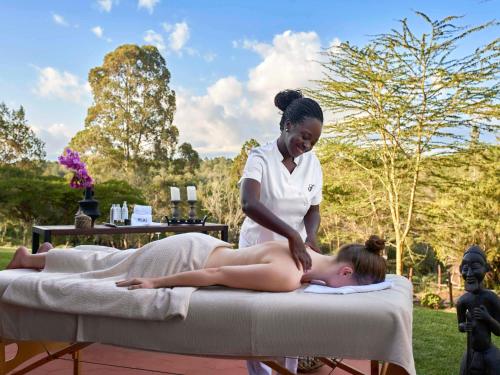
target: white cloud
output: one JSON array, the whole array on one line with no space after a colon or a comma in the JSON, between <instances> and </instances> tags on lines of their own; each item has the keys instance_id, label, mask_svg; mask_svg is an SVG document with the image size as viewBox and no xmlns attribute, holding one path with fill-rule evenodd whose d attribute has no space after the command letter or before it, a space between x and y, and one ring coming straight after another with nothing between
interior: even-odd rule
<instances>
[{"instance_id":1,"label":"white cloud","mask_svg":"<svg viewBox=\"0 0 500 375\"><path fill-rule=\"evenodd\" d=\"M65 20L63 16L59 15L60 14L53 13L52 16L54 22L59 25L67 27L68 25L69 27L69 23Z\"/></svg>"},{"instance_id":2,"label":"white cloud","mask_svg":"<svg viewBox=\"0 0 500 375\"><path fill-rule=\"evenodd\" d=\"M87 82L83 82L75 75L65 71L61 72L52 67L46 67L44 68L38 68L39 74L37 85L34 89L34 93L42 97L51 98L57 98L72 102L87 104L90 97L90 86Z\"/></svg>"},{"instance_id":3,"label":"white cloud","mask_svg":"<svg viewBox=\"0 0 500 375\"><path fill-rule=\"evenodd\" d=\"M147 32L146 30L146 34L144 37L144 41L148 43L157 47L161 52L165 51L165 45L164 40L162 35L152 30L148 30Z\"/></svg>"},{"instance_id":4,"label":"white cloud","mask_svg":"<svg viewBox=\"0 0 500 375\"><path fill-rule=\"evenodd\" d=\"M107 42L111 42L112 40L111 38L107 37L104 36L104 32L103 28L99 26L96 26L90 29L92 33L98 37L98 38L106 40Z\"/></svg>"},{"instance_id":5,"label":"white cloud","mask_svg":"<svg viewBox=\"0 0 500 375\"><path fill-rule=\"evenodd\" d=\"M260 43L256 41L252 40L249 40L245 39L239 44L243 47L242 48L251 50L257 53L263 57L267 57L266 56L272 48L272 46L268 44L264 43Z\"/></svg>"},{"instance_id":6,"label":"white cloud","mask_svg":"<svg viewBox=\"0 0 500 375\"><path fill-rule=\"evenodd\" d=\"M200 53L196 49L189 47L185 47L190 35L189 25L185 22L170 24L165 21L162 25L163 30L168 33L168 50L177 53L180 57L184 51L191 56L200 56ZM144 39L147 42L156 46L160 51L165 52L167 47L164 41L163 35L152 30L148 30ZM207 59L214 58L210 55L207 55Z\"/></svg>"},{"instance_id":7,"label":"white cloud","mask_svg":"<svg viewBox=\"0 0 500 375\"><path fill-rule=\"evenodd\" d=\"M179 53L186 43L190 37L190 33L189 28L186 22L180 22L182 23L177 23L173 26L173 30L169 36L169 48L178 53Z\"/></svg>"},{"instance_id":8,"label":"white cloud","mask_svg":"<svg viewBox=\"0 0 500 375\"><path fill-rule=\"evenodd\" d=\"M166 22L165 22L161 24L163 25L162 26L165 31L168 32L172 31L173 27L174 26Z\"/></svg>"},{"instance_id":9,"label":"white cloud","mask_svg":"<svg viewBox=\"0 0 500 375\"><path fill-rule=\"evenodd\" d=\"M103 36L103 30L100 26L96 26L91 29L91 30L98 38L102 38Z\"/></svg>"},{"instance_id":10,"label":"white cloud","mask_svg":"<svg viewBox=\"0 0 500 375\"><path fill-rule=\"evenodd\" d=\"M241 81L232 76L221 78L209 87L205 95L195 96L184 90L177 90L177 109L174 122L180 129L180 142L189 142L203 155L237 154L243 142L250 138L255 138L261 143L270 141L279 135L279 111L274 105L274 97L279 91L289 88L301 88L313 86L311 81L321 77L322 68L316 61L321 60L321 40L315 32L295 32L287 31L274 37L272 43L265 43L247 40L233 42L233 46L247 49L256 53L262 58L258 64L249 70L247 81Z\"/></svg>"},{"instance_id":11,"label":"white cloud","mask_svg":"<svg viewBox=\"0 0 500 375\"><path fill-rule=\"evenodd\" d=\"M45 143L45 149L47 153L47 160L57 160L57 157L62 154L64 149L72 138L80 128L74 128L62 123L55 123L45 126L41 125L33 126L32 127L37 136Z\"/></svg>"},{"instance_id":12,"label":"white cloud","mask_svg":"<svg viewBox=\"0 0 500 375\"><path fill-rule=\"evenodd\" d=\"M113 0L98 0L97 2L98 6L101 11L110 12L112 9L113 4Z\"/></svg>"},{"instance_id":13,"label":"white cloud","mask_svg":"<svg viewBox=\"0 0 500 375\"><path fill-rule=\"evenodd\" d=\"M150 14L152 14L154 10L154 7L158 4L160 0L139 0L138 3L138 9L143 8L147 9Z\"/></svg>"}]
</instances>

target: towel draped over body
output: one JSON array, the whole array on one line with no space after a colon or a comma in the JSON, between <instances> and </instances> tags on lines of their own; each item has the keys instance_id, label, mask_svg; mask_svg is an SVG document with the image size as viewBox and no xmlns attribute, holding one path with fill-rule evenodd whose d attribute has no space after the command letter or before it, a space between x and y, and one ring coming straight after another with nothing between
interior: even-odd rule
<instances>
[{"instance_id":1,"label":"towel draped over body","mask_svg":"<svg viewBox=\"0 0 500 375\"><path fill-rule=\"evenodd\" d=\"M138 249L120 250L108 247L87 245L78 246L73 249L53 249L46 254L46 264L43 271L18 278L10 284L2 297L3 302L34 308L68 313L98 315L147 320L163 320L175 317L187 318L190 295L195 291L196 287L177 287L171 288L130 290L116 287L115 282L120 280L141 277L157 277L170 275L181 272L202 269L212 251L218 247L231 247L229 243L201 233L187 233L168 237L164 239L152 242Z\"/></svg>"}]
</instances>

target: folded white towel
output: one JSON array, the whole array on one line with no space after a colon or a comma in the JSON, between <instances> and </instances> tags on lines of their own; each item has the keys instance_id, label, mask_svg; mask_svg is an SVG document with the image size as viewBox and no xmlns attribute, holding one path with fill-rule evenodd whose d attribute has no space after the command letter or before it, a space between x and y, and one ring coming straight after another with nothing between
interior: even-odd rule
<instances>
[{"instance_id":1,"label":"folded white towel","mask_svg":"<svg viewBox=\"0 0 500 375\"><path fill-rule=\"evenodd\" d=\"M385 281L383 282L374 284L362 285L351 286L347 286L336 288L326 286L322 285L309 285L304 291L309 293L330 294L345 294L375 291L392 288L392 281Z\"/></svg>"},{"instance_id":2,"label":"folded white towel","mask_svg":"<svg viewBox=\"0 0 500 375\"><path fill-rule=\"evenodd\" d=\"M134 209L133 213L139 215L152 215L152 208L151 206L139 205L135 204L137 205L134 205Z\"/></svg>"}]
</instances>

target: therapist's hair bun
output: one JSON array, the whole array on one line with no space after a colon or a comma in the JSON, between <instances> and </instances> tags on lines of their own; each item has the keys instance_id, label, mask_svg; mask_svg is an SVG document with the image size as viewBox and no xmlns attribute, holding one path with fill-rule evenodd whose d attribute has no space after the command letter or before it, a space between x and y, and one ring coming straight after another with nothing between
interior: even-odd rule
<instances>
[{"instance_id":1,"label":"therapist's hair bun","mask_svg":"<svg viewBox=\"0 0 500 375\"><path fill-rule=\"evenodd\" d=\"M385 240L375 235L371 235L367 241L365 243L365 248L371 253L378 254L376 255L381 255L381 252L384 250L385 246Z\"/></svg>"},{"instance_id":2,"label":"therapist's hair bun","mask_svg":"<svg viewBox=\"0 0 500 375\"><path fill-rule=\"evenodd\" d=\"M274 103L276 107L277 107L282 111L284 112L289 105L295 100L303 97L303 96L300 90L294 90L288 89L283 91L282 91L277 94L274 99Z\"/></svg>"}]
</instances>

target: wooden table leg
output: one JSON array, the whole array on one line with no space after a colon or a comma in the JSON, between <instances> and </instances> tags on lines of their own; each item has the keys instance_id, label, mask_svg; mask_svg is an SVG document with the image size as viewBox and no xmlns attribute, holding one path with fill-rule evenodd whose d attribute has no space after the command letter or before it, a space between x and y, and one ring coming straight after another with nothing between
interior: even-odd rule
<instances>
[{"instance_id":1,"label":"wooden table leg","mask_svg":"<svg viewBox=\"0 0 500 375\"><path fill-rule=\"evenodd\" d=\"M44 242L51 242L51 232L50 230L46 230L44 233Z\"/></svg>"},{"instance_id":2,"label":"wooden table leg","mask_svg":"<svg viewBox=\"0 0 500 375\"><path fill-rule=\"evenodd\" d=\"M6 345L0 337L0 375L5 375L6 373L6 365Z\"/></svg>"},{"instance_id":3,"label":"wooden table leg","mask_svg":"<svg viewBox=\"0 0 500 375\"><path fill-rule=\"evenodd\" d=\"M79 375L82 373L81 370L81 351L79 350L73 353L72 352L73 370L73 375Z\"/></svg>"},{"instance_id":4,"label":"wooden table leg","mask_svg":"<svg viewBox=\"0 0 500 375\"><path fill-rule=\"evenodd\" d=\"M221 240L227 242L228 242L228 229L227 227L225 228L221 231Z\"/></svg>"},{"instance_id":5,"label":"wooden table leg","mask_svg":"<svg viewBox=\"0 0 500 375\"><path fill-rule=\"evenodd\" d=\"M36 254L39 247L39 238L40 238L39 234L33 231L32 232L32 253L35 254Z\"/></svg>"}]
</instances>

